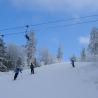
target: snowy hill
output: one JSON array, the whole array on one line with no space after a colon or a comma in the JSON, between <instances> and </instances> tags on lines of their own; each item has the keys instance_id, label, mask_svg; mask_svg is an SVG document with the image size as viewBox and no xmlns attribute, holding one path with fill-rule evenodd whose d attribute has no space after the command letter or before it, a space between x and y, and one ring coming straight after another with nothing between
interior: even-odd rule
<instances>
[{"instance_id":1,"label":"snowy hill","mask_svg":"<svg viewBox=\"0 0 98 98\"><path fill-rule=\"evenodd\" d=\"M49 65L41 67L35 69L35 74L33 75L30 74L30 70L26 70L19 74L19 76L16 81L12 81L14 73L12 72L4 73L0 73L0 98L98 98L98 65L94 63L76 63L76 68L72 68L71 64L69 62L65 62L65 63Z\"/></svg>"}]
</instances>

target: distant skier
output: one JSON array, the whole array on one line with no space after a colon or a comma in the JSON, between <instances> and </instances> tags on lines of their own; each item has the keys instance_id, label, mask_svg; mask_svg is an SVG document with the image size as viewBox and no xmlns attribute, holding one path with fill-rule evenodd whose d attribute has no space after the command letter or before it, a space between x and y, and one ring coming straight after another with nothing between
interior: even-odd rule
<instances>
[{"instance_id":1,"label":"distant skier","mask_svg":"<svg viewBox=\"0 0 98 98\"><path fill-rule=\"evenodd\" d=\"M31 72L31 74L34 74L34 64L32 62L30 66Z\"/></svg>"},{"instance_id":2,"label":"distant skier","mask_svg":"<svg viewBox=\"0 0 98 98\"><path fill-rule=\"evenodd\" d=\"M14 80L16 80L19 73L20 71L22 74L22 70L21 69L17 67L15 70Z\"/></svg>"},{"instance_id":3,"label":"distant skier","mask_svg":"<svg viewBox=\"0 0 98 98\"><path fill-rule=\"evenodd\" d=\"M73 67L75 67L75 63L74 65L75 60L73 59L71 59L72 68Z\"/></svg>"}]
</instances>

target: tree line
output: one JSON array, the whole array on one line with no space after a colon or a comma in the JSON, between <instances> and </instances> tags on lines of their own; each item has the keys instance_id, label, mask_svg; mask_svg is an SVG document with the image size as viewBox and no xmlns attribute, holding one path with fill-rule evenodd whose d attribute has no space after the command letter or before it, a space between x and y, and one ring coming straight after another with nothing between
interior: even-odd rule
<instances>
[{"instance_id":1,"label":"tree line","mask_svg":"<svg viewBox=\"0 0 98 98\"><path fill-rule=\"evenodd\" d=\"M4 43L4 40L2 36L0 38L0 70L3 71L5 69L8 70L14 70L16 66L16 62L19 56L21 59L22 63L21 67L23 68L27 68L29 67L31 62L35 63L35 67L38 67L42 65L52 64L56 62L61 62L63 58L63 51L61 45L58 46L57 52L55 56L54 56L49 52L48 48L44 48L44 47L40 49L37 49L37 40L35 36L35 33L33 32L29 32L26 34L25 35L26 42L25 45L19 46L21 45L15 45L17 44L13 43L8 44ZM1 68L5 68L4 69L3 69Z\"/></svg>"}]
</instances>

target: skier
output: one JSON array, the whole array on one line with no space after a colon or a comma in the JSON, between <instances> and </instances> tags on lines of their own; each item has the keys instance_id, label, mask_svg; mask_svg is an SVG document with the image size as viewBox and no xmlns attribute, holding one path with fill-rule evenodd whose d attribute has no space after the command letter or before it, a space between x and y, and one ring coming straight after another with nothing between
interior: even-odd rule
<instances>
[{"instance_id":1,"label":"skier","mask_svg":"<svg viewBox=\"0 0 98 98\"><path fill-rule=\"evenodd\" d=\"M34 74L34 64L32 62L30 66L31 72L31 74Z\"/></svg>"},{"instance_id":2,"label":"skier","mask_svg":"<svg viewBox=\"0 0 98 98\"><path fill-rule=\"evenodd\" d=\"M22 73L21 65L22 65L21 57L18 57L18 59L16 63L17 64L16 67L15 72L14 79L15 81L20 71Z\"/></svg>"},{"instance_id":3,"label":"skier","mask_svg":"<svg viewBox=\"0 0 98 98\"><path fill-rule=\"evenodd\" d=\"M14 80L16 80L17 77L20 71L22 73L21 69L17 67L15 70Z\"/></svg>"},{"instance_id":4,"label":"skier","mask_svg":"<svg viewBox=\"0 0 98 98\"><path fill-rule=\"evenodd\" d=\"M74 62L75 62L74 59L71 59L72 68L73 67L75 67Z\"/></svg>"}]
</instances>

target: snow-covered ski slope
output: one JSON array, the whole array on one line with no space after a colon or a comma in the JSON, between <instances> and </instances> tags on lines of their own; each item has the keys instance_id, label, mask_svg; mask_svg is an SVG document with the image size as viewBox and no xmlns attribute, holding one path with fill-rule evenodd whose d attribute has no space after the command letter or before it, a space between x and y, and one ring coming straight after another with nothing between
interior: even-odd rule
<instances>
[{"instance_id":1,"label":"snow-covered ski slope","mask_svg":"<svg viewBox=\"0 0 98 98\"><path fill-rule=\"evenodd\" d=\"M65 63L49 65L41 67L35 69L35 74L33 75L30 74L30 70L24 70L21 75L21 73L20 72L19 76L16 81L12 81L14 73L12 72L4 73L0 73L0 98L98 98L98 64L96 63L77 63L75 64L76 66L74 69L69 62L65 62Z\"/></svg>"}]
</instances>

